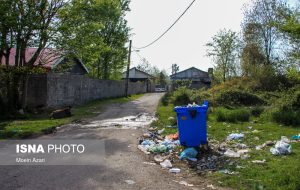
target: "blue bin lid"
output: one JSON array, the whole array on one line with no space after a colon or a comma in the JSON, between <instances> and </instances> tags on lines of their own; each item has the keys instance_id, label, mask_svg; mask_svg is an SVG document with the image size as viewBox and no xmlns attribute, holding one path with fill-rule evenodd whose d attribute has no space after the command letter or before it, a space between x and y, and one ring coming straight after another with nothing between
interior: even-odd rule
<instances>
[{"instance_id":1,"label":"blue bin lid","mask_svg":"<svg viewBox=\"0 0 300 190\"><path fill-rule=\"evenodd\" d=\"M206 99L203 104L204 105L199 106L201 105L189 106L176 106L174 109L175 112L180 113L184 113L191 110L196 110L198 112L206 112L208 108L208 102Z\"/></svg>"}]
</instances>

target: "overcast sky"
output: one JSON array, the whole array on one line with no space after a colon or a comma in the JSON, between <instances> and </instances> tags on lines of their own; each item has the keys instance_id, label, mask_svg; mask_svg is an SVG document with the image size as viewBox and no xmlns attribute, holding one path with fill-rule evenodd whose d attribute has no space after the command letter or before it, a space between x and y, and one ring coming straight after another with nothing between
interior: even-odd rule
<instances>
[{"instance_id":1,"label":"overcast sky","mask_svg":"<svg viewBox=\"0 0 300 190\"><path fill-rule=\"evenodd\" d=\"M197 0L186 14L181 19L163 38L151 46L140 51L139 54L148 60L151 64L156 66L160 69L164 69L171 74L171 65L175 63L179 64L179 69L183 70L193 66L205 71L214 64L206 55L206 49L205 44L210 41L212 36L216 34L221 29L226 28L235 31L239 31L241 21L243 17L242 10L243 5L250 0ZM127 18L129 25L132 29L131 33L133 33L132 39L134 47L141 47L147 45L156 38L170 26L193 0L132 0L130 6L132 11L127 14ZM132 56L131 66L137 66L140 62L140 57L133 51Z\"/></svg>"},{"instance_id":2,"label":"overcast sky","mask_svg":"<svg viewBox=\"0 0 300 190\"><path fill-rule=\"evenodd\" d=\"M212 36L216 34L219 30L224 28L239 32L241 22L243 18L243 5L251 0L197 0L186 14L182 18L163 38L151 46L140 51L139 55L147 59L151 64L156 66L160 69L164 69L171 74L171 64L178 63L180 71L188 68L194 66L206 72L208 68L213 66L212 61L206 55L206 49L205 44L210 41ZM133 47L141 47L150 43L169 27L173 23L193 0L132 0L130 5L131 11L126 16L129 25L132 29L132 35ZM137 53L133 52L132 55L131 67L137 66L141 61Z\"/></svg>"}]
</instances>

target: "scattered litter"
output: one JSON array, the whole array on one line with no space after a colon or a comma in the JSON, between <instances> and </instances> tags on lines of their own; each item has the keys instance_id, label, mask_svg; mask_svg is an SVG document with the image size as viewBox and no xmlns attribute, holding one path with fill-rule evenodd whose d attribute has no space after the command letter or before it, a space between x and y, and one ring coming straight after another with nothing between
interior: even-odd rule
<instances>
[{"instance_id":1,"label":"scattered litter","mask_svg":"<svg viewBox=\"0 0 300 190\"><path fill-rule=\"evenodd\" d=\"M155 163L151 162L143 162L143 164L150 165L157 165Z\"/></svg>"},{"instance_id":2,"label":"scattered litter","mask_svg":"<svg viewBox=\"0 0 300 190\"><path fill-rule=\"evenodd\" d=\"M244 169L245 167L237 165L236 168L239 169Z\"/></svg>"},{"instance_id":3,"label":"scattered litter","mask_svg":"<svg viewBox=\"0 0 300 190\"><path fill-rule=\"evenodd\" d=\"M177 133L168 135L167 134L166 139L173 140L178 140L179 136L178 131Z\"/></svg>"},{"instance_id":4,"label":"scattered litter","mask_svg":"<svg viewBox=\"0 0 300 190\"><path fill-rule=\"evenodd\" d=\"M234 151L230 149L227 149L225 153L223 154L228 157L232 157L237 158L241 156L240 153Z\"/></svg>"},{"instance_id":5,"label":"scattered litter","mask_svg":"<svg viewBox=\"0 0 300 190\"><path fill-rule=\"evenodd\" d=\"M138 145L138 149L145 153L145 154L149 154L151 153L147 151L147 147L142 145Z\"/></svg>"},{"instance_id":6,"label":"scattered litter","mask_svg":"<svg viewBox=\"0 0 300 190\"><path fill-rule=\"evenodd\" d=\"M172 168L168 170L170 171L168 172L175 173L180 173L181 170L178 168Z\"/></svg>"},{"instance_id":7,"label":"scattered litter","mask_svg":"<svg viewBox=\"0 0 300 190\"><path fill-rule=\"evenodd\" d=\"M144 145L149 145L150 146L155 144L153 141L149 140L145 140L140 144L142 145L146 146Z\"/></svg>"},{"instance_id":8,"label":"scattered litter","mask_svg":"<svg viewBox=\"0 0 300 190\"><path fill-rule=\"evenodd\" d=\"M222 169L224 170L219 170L219 174L220 173L226 174L233 175L237 174L237 172L232 172L227 169Z\"/></svg>"},{"instance_id":9,"label":"scattered litter","mask_svg":"<svg viewBox=\"0 0 300 190\"><path fill-rule=\"evenodd\" d=\"M216 189L216 187L215 187L211 184L206 186L208 187L206 188Z\"/></svg>"},{"instance_id":10,"label":"scattered litter","mask_svg":"<svg viewBox=\"0 0 300 190\"><path fill-rule=\"evenodd\" d=\"M239 139L244 137L244 134L240 133L234 133L230 134L227 138L227 140L232 140Z\"/></svg>"},{"instance_id":11,"label":"scattered litter","mask_svg":"<svg viewBox=\"0 0 300 190\"><path fill-rule=\"evenodd\" d=\"M242 155L241 154L241 159L246 159L250 158L250 155L246 154Z\"/></svg>"},{"instance_id":12,"label":"scattered litter","mask_svg":"<svg viewBox=\"0 0 300 190\"><path fill-rule=\"evenodd\" d=\"M135 184L135 181L131 180L125 180L126 183L130 185Z\"/></svg>"},{"instance_id":13,"label":"scattered litter","mask_svg":"<svg viewBox=\"0 0 300 190\"><path fill-rule=\"evenodd\" d=\"M246 127L251 130L253 127L251 126Z\"/></svg>"},{"instance_id":14,"label":"scattered litter","mask_svg":"<svg viewBox=\"0 0 300 190\"><path fill-rule=\"evenodd\" d=\"M267 161L264 159L262 160L253 160L252 163L261 164L265 163Z\"/></svg>"},{"instance_id":15,"label":"scattered litter","mask_svg":"<svg viewBox=\"0 0 300 190\"><path fill-rule=\"evenodd\" d=\"M179 184L184 185L189 187L193 187L195 185L191 184L190 184L185 181L180 181Z\"/></svg>"},{"instance_id":16,"label":"scattered litter","mask_svg":"<svg viewBox=\"0 0 300 190\"><path fill-rule=\"evenodd\" d=\"M165 129L164 128L160 130L159 129L157 133L159 134L159 135L163 133Z\"/></svg>"},{"instance_id":17,"label":"scattered litter","mask_svg":"<svg viewBox=\"0 0 300 190\"><path fill-rule=\"evenodd\" d=\"M182 159L195 158L197 156L198 152L195 148L186 148L185 150L181 152L180 157L180 159Z\"/></svg>"},{"instance_id":18,"label":"scattered litter","mask_svg":"<svg viewBox=\"0 0 300 190\"><path fill-rule=\"evenodd\" d=\"M287 140L285 138L281 138L281 140L276 142L275 147L270 149L270 152L274 155L286 155L291 153L292 152L291 147L291 145L283 141Z\"/></svg>"},{"instance_id":19,"label":"scattered litter","mask_svg":"<svg viewBox=\"0 0 300 190\"><path fill-rule=\"evenodd\" d=\"M171 121L176 119L173 117L169 117L168 120Z\"/></svg>"},{"instance_id":20,"label":"scattered litter","mask_svg":"<svg viewBox=\"0 0 300 190\"><path fill-rule=\"evenodd\" d=\"M151 133L145 133L144 132L143 137L147 138L150 138L151 137Z\"/></svg>"},{"instance_id":21,"label":"scattered litter","mask_svg":"<svg viewBox=\"0 0 300 190\"><path fill-rule=\"evenodd\" d=\"M263 145L259 145L254 148L257 150L261 150L265 147Z\"/></svg>"},{"instance_id":22,"label":"scattered litter","mask_svg":"<svg viewBox=\"0 0 300 190\"><path fill-rule=\"evenodd\" d=\"M149 127L148 130L151 131L155 131L157 129L154 127Z\"/></svg>"},{"instance_id":23,"label":"scattered litter","mask_svg":"<svg viewBox=\"0 0 300 190\"><path fill-rule=\"evenodd\" d=\"M241 149L243 150L238 150L237 153L241 155L244 154L248 153L249 152L251 151L248 149Z\"/></svg>"},{"instance_id":24,"label":"scattered litter","mask_svg":"<svg viewBox=\"0 0 300 190\"><path fill-rule=\"evenodd\" d=\"M196 158L187 158L188 160L193 162L197 162L198 159Z\"/></svg>"},{"instance_id":25,"label":"scattered litter","mask_svg":"<svg viewBox=\"0 0 300 190\"><path fill-rule=\"evenodd\" d=\"M300 140L300 134L292 136L292 139L295 140Z\"/></svg>"},{"instance_id":26,"label":"scattered litter","mask_svg":"<svg viewBox=\"0 0 300 190\"><path fill-rule=\"evenodd\" d=\"M258 137L254 137L254 140L258 140L257 141L261 139Z\"/></svg>"},{"instance_id":27,"label":"scattered litter","mask_svg":"<svg viewBox=\"0 0 300 190\"><path fill-rule=\"evenodd\" d=\"M167 159L162 162L160 164L162 168L171 168L172 166L171 162L169 162L171 161Z\"/></svg>"},{"instance_id":28,"label":"scattered litter","mask_svg":"<svg viewBox=\"0 0 300 190\"><path fill-rule=\"evenodd\" d=\"M154 161L159 163L164 161L166 158L165 156L157 155L154 156Z\"/></svg>"},{"instance_id":29,"label":"scattered litter","mask_svg":"<svg viewBox=\"0 0 300 190\"><path fill-rule=\"evenodd\" d=\"M247 145L245 144L239 143L235 145L236 148L241 149L246 149L247 147Z\"/></svg>"},{"instance_id":30,"label":"scattered litter","mask_svg":"<svg viewBox=\"0 0 300 190\"><path fill-rule=\"evenodd\" d=\"M149 147L148 150L149 152L154 153L163 153L168 151L168 148L164 145L160 144L162 145L154 145Z\"/></svg>"},{"instance_id":31,"label":"scattered litter","mask_svg":"<svg viewBox=\"0 0 300 190\"><path fill-rule=\"evenodd\" d=\"M175 125L171 126L173 125L169 125L165 127L168 128L177 128L177 126Z\"/></svg>"}]
</instances>

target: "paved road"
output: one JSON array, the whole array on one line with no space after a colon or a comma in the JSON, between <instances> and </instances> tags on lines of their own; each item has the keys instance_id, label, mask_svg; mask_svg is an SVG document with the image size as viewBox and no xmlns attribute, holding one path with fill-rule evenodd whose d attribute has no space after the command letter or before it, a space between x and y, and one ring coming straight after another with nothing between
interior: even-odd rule
<instances>
[{"instance_id":1,"label":"paved road","mask_svg":"<svg viewBox=\"0 0 300 190\"><path fill-rule=\"evenodd\" d=\"M154 116L158 102L162 95L161 93L147 94L137 100L122 104L113 104L106 108L104 112L80 125L70 125L63 127L54 134L40 137L46 139L62 138L67 139L77 138L88 139L105 139L105 152L106 150L105 160L101 165L93 166L4 166L0 166L0 189L10 190L11 189L33 190L56 189L60 190L105 189L117 189L175 189L205 189L198 187L187 187L172 180L180 181L185 180L181 175L174 175L162 170L159 165L149 165L145 163L149 158L137 149L137 139L143 132L146 129L142 127L133 128L129 127L122 129L119 127L96 127L104 120L110 119L111 120L137 115L141 113L147 113ZM200 186L207 187L206 182L197 181L203 184ZM131 182L132 180L135 184L127 184Z\"/></svg>"}]
</instances>

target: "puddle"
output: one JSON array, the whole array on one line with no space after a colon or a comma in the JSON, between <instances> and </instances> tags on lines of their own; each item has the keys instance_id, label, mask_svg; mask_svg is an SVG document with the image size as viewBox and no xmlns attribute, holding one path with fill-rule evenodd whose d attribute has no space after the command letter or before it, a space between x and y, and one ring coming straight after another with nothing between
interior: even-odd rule
<instances>
[{"instance_id":1,"label":"puddle","mask_svg":"<svg viewBox=\"0 0 300 190\"><path fill-rule=\"evenodd\" d=\"M98 127L105 128L115 128L128 129L132 129L141 128L149 125L154 121L157 119L151 115L147 113L142 113L135 116L128 116L120 118L110 119L95 121L85 125L82 125L82 127L87 128L85 127L92 128L100 128Z\"/></svg>"}]
</instances>

